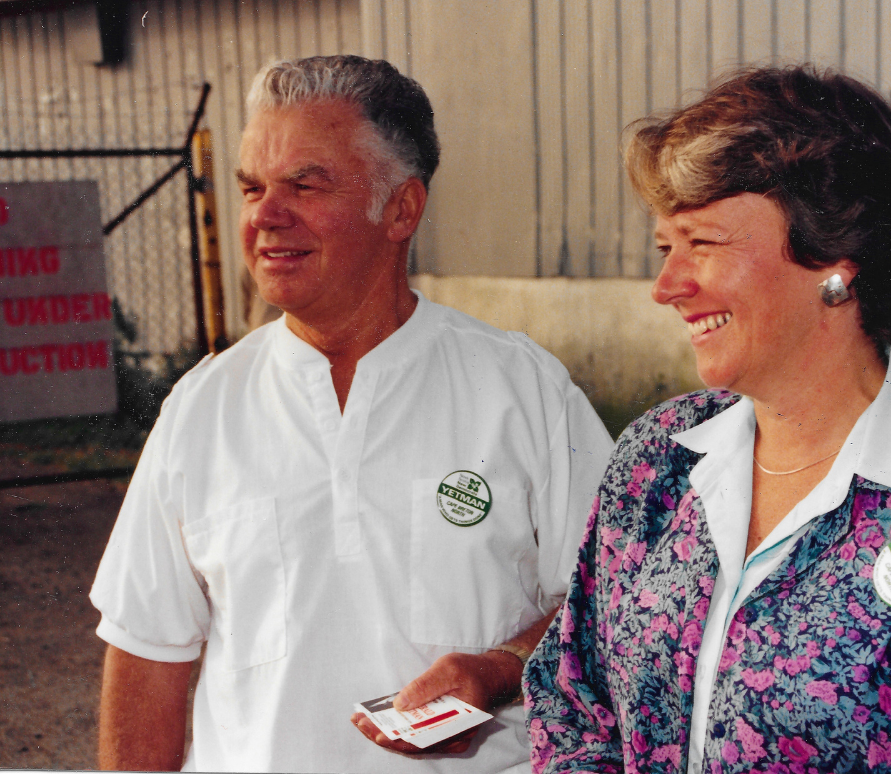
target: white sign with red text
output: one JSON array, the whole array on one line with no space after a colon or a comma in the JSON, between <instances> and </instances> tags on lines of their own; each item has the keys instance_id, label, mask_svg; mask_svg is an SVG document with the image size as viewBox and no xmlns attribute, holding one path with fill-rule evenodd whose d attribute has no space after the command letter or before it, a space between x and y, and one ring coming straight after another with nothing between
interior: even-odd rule
<instances>
[{"instance_id":1,"label":"white sign with red text","mask_svg":"<svg viewBox=\"0 0 891 774\"><path fill-rule=\"evenodd\" d=\"M112 352L113 338L112 309L106 283L98 187L94 181L68 181L62 182L0 183L0 422L114 412L117 404Z\"/></svg>"}]
</instances>

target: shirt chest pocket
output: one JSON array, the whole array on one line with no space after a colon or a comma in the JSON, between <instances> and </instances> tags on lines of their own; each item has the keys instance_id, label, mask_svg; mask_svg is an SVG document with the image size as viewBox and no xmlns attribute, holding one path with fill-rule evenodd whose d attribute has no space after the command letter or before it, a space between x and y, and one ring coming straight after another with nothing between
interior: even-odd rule
<instances>
[{"instance_id":1,"label":"shirt chest pocket","mask_svg":"<svg viewBox=\"0 0 891 774\"><path fill-rule=\"evenodd\" d=\"M213 610L212 632L207 648L220 648L223 669L237 671L282 658L286 653L286 592L284 566L279 538L274 498L265 498L235 505L184 526L183 532L191 561L206 583Z\"/></svg>"},{"instance_id":2,"label":"shirt chest pocket","mask_svg":"<svg viewBox=\"0 0 891 774\"><path fill-rule=\"evenodd\" d=\"M441 481L431 479L413 481L410 562L411 638L413 642L453 647L486 648L509 639L538 618L537 550L527 492L518 487L492 486L491 507L482 520L467 526L461 526L448 520L441 511L437 496Z\"/></svg>"}]
</instances>

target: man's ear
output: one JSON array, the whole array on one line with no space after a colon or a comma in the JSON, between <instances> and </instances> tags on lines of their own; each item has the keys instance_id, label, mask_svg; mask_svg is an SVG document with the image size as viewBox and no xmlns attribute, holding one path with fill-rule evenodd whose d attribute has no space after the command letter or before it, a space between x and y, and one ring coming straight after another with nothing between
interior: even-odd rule
<instances>
[{"instance_id":1,"label":"man's ear","mask_svg":"<svg viewBox=\"0 0 891 774\"><path fill-rule=\"evenodd\" d=\"M418 178L410 177L395 189L385 207L384 218L388 225L387 236L390 241L400 243L404 242L410 239L417 228L425 207L427 196L427 191L424 185Z\"/></svg>"}]
</instances>

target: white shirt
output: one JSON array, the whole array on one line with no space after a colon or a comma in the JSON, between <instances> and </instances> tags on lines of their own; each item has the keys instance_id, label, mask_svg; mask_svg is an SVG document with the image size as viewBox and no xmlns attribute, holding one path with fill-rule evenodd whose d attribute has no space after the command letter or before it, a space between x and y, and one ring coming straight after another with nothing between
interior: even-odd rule
<instances>
[{"instance_id":1,"label":"white shirt","mask_svg":"<svg viewBox=\"0 0 891 774\"><path fill-rule=\"evenodd\" d=\"M421 298L407 323L360 360L342 417L325 357L291 333L281 319L249 335L229 350L199 365L176 386L148 440L90 596L103 615L97 632L104 640L141 657L163 661L191 661L207 646L193 712L194 739L185 769L346 772L490 772L530 768L521 705L501 709L465 755L415 761L386 751L368 741L349 723L354 703L394 692L425 671L436 658L451 651L480 652L511 638L555 607L565 594L585 519L613 444L602 424L559 362L521 334L505 333ZM491 506L483 520L461 527L443 518L437 496L441 483L455 471L469 471L487 484Z\"/></svg>"},{"instance_id":2,"label":"white shirt","mask_svg":"<svg viewBox=\"0 0 891 774\"><path fill-rule=\"evenodd\" d=\"M752 465L756 423L753 402L746 398L706 422L671 437L687 448L706 455L690 472L690 483L702 500L708 526L718 554L719 567L697 661L687 774L700 774L708 725L708 712L722 650L733 617L748 597L786 558L814 519L838 507L846 498L854 474L886 486L891 486L891 457L886 436L891 417L891 369L879 395L857 421L826 477L783 518L746 560L745 556L752 501Z\"/></svg>"}]
</instances>

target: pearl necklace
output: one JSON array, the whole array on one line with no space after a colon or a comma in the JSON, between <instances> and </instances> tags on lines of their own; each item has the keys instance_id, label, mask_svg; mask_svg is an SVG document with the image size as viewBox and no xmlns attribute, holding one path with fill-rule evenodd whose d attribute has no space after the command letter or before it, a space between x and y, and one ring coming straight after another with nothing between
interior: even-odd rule
<instances>
[{"instance_id":1,"label":"pearl necklace","mask_svg":"<svg viewBox=\"0 0 891 774\"><path fill-rule=\"evenodd\" d=\"M760 464L753 454L753 458L756 465L766 474L780 476L791 475L802 471L812 467L839 454L841 449L836 451L816 461L799 468L789 471L777 471L769 470Z\"/></svg>"}]
</instances>

